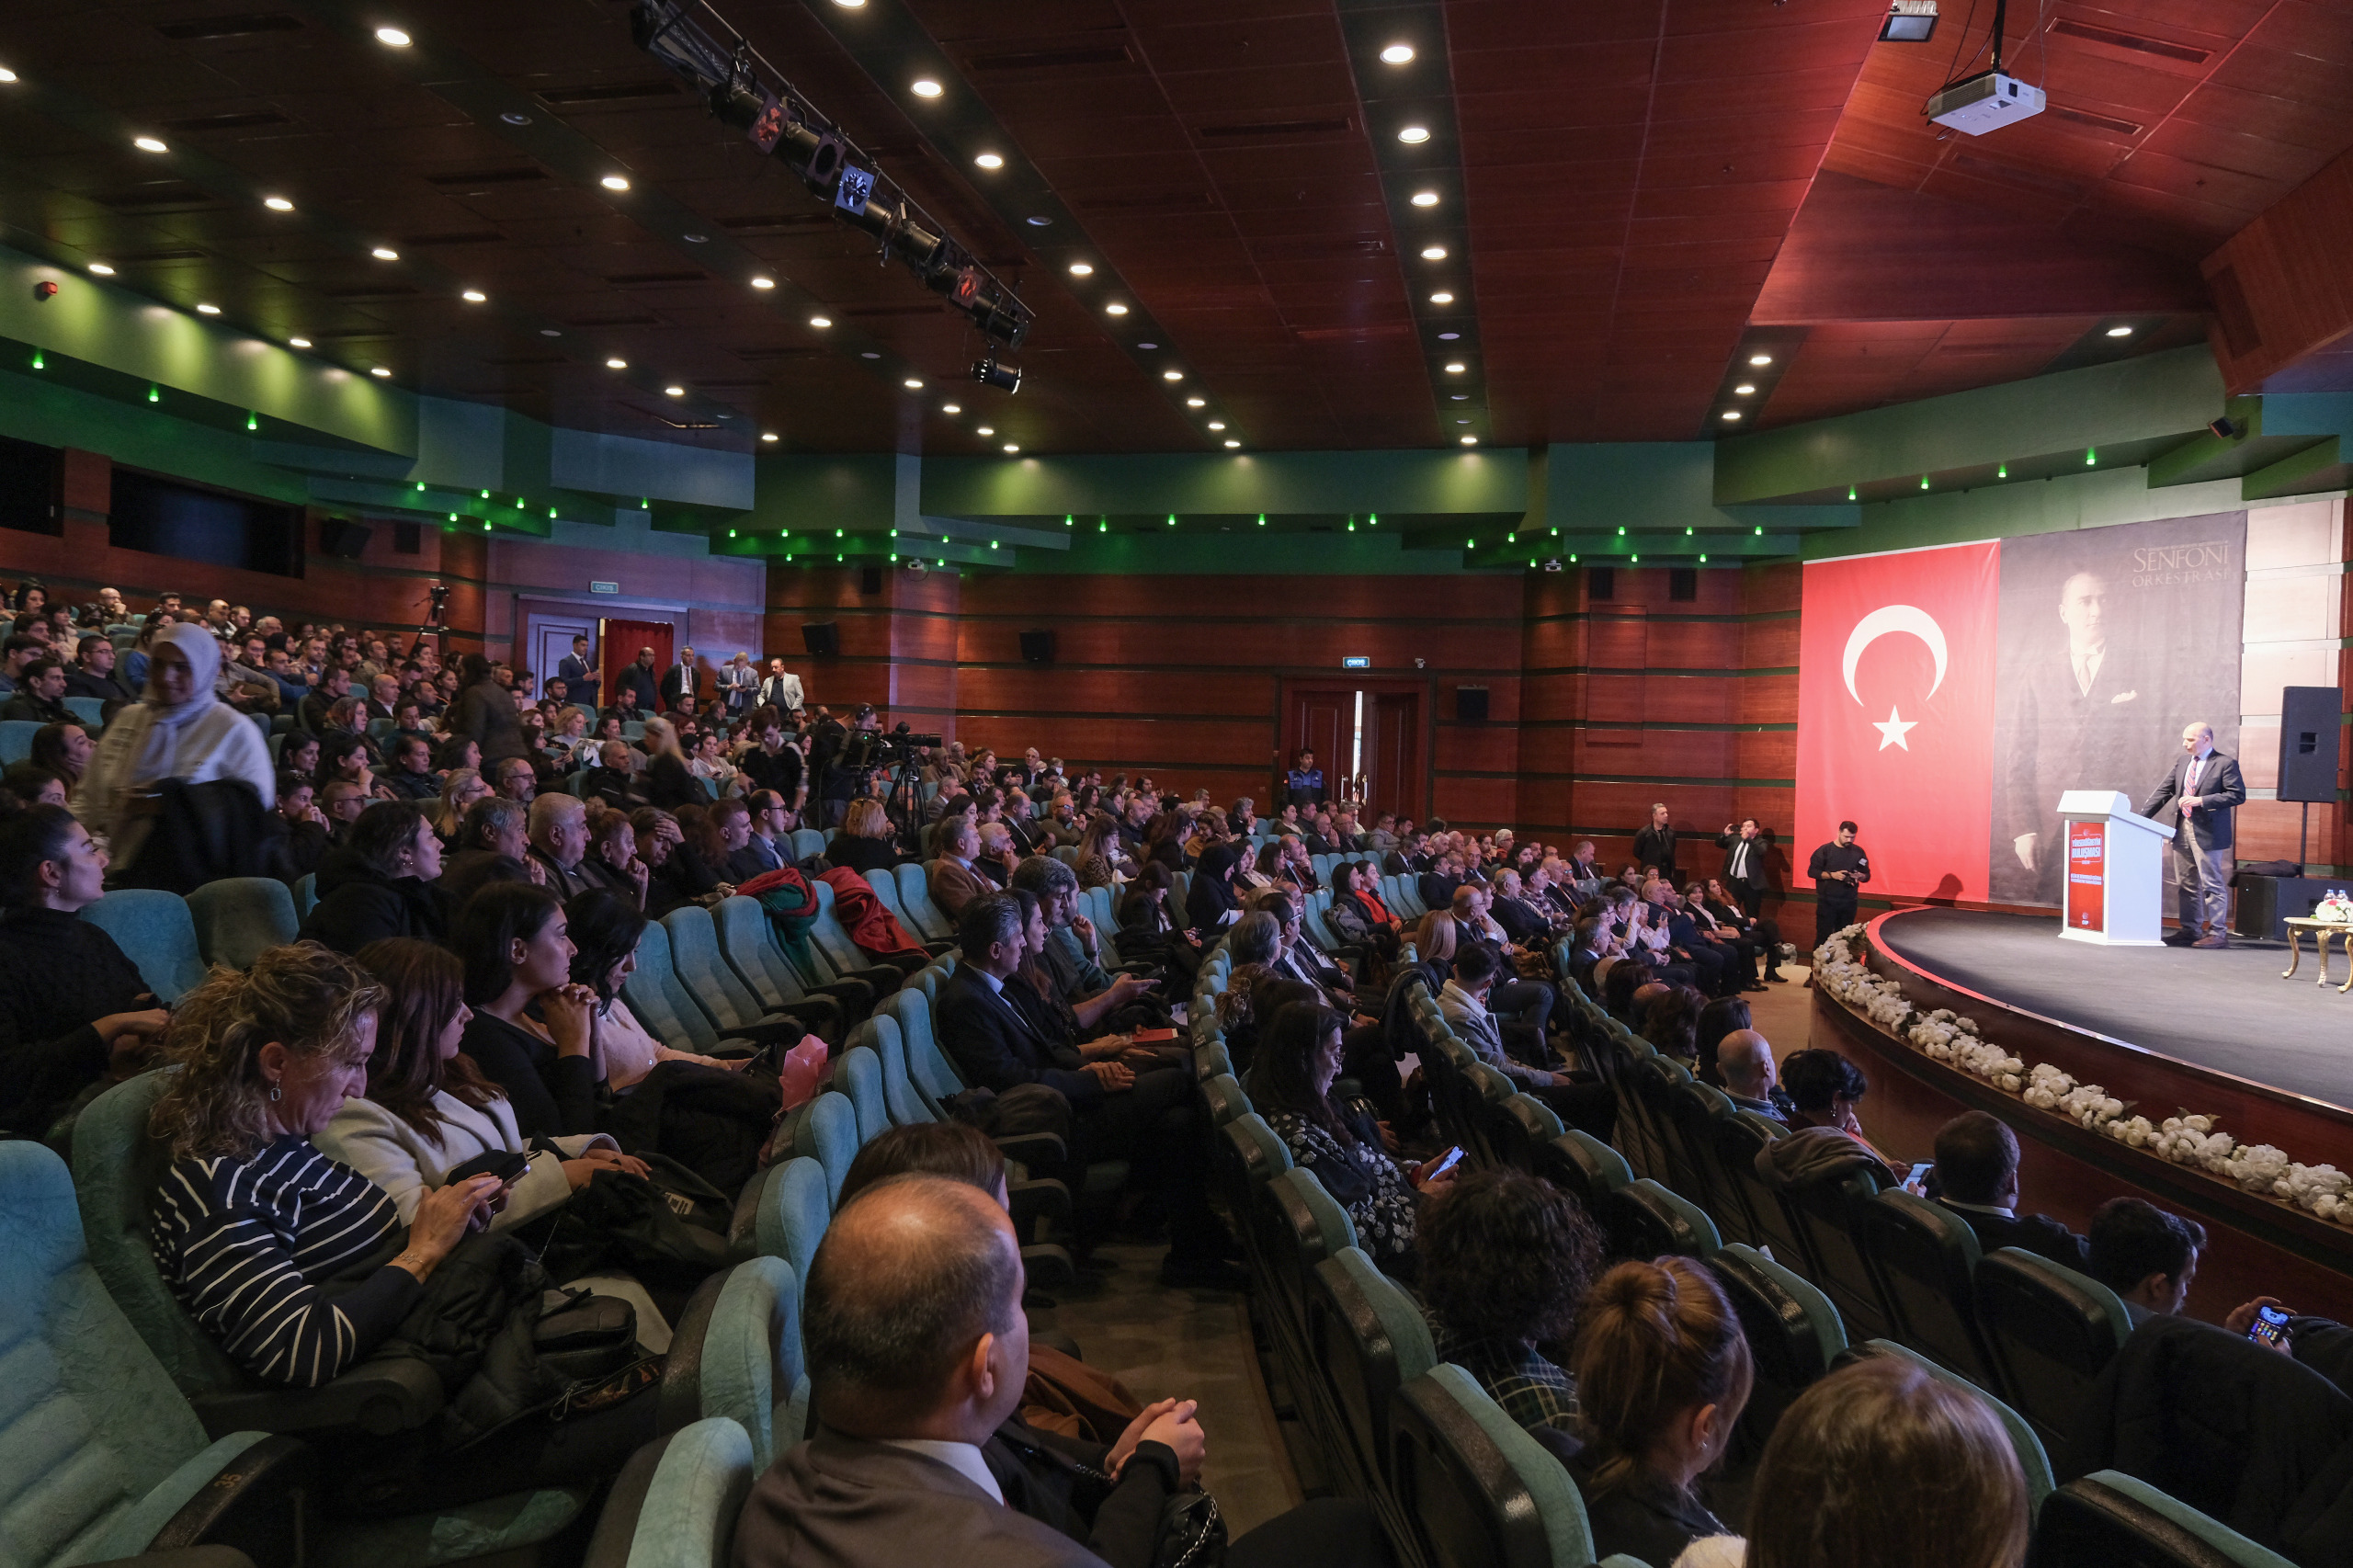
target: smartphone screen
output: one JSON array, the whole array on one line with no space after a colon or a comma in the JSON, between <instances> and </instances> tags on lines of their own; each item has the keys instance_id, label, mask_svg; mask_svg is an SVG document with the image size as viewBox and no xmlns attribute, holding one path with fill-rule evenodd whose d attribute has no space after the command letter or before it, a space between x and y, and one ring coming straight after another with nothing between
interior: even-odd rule
<instances>
[{"instance_id":1,"label":"smartphone screen","mask_svg":"<svg viewBox=\"0 0 2353 1568\"><path fill-rule=\"evenodd\" d=\"M1907 1186L1922 1182L1933 1168L1933 1162L1923 1162L1913 1165L1910 1168L1905 1180Z\"/></svg>"},{"instance_id":2,"label":"smartphone screen","mask_svg":"<svg viewBox=\"0 0 2353 1568\"><path fill-rule=\"evenodd\" d=\"M1463 1158L1464 1149L1458 1145L1451 1149L1429 1174L1433 1177L1451 1170Z\"/></svg>"},{"instance_id":3,"label":"smartphone screen","mask_svg":"<svg viewBox=\"0 0 2353 1568\"><path fill-rule=\"evenodd\" d=\"M2256 1318L2248 1331L2248 1338L2260 1343L2275 1346L2286 1341L2290 1318L2285 1311L2268 1306L2258 1307Z\"/></svg>"}]
</instances>

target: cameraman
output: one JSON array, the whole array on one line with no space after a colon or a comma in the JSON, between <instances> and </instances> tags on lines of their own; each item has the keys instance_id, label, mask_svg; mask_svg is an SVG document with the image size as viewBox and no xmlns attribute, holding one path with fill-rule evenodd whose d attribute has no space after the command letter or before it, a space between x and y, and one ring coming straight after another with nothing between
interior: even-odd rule
<instances>
[{"instance_id":1,"label":"cameraman","mask_svg":"<svg viewBox=\"0 0 2353 1568\"><path fill-rule=\"evenodd\" d=\"M851 733L879 733L881 722L871 705L860 704L847 727L829 715L817 726L812 766L817 777L820 826L839 826L850 801L858 795L868 769L863 766L845 766L845 751L849 746ZM852 764L863 763L863 757L854 756L847 759Z\"/></svg>"}]
</instances>

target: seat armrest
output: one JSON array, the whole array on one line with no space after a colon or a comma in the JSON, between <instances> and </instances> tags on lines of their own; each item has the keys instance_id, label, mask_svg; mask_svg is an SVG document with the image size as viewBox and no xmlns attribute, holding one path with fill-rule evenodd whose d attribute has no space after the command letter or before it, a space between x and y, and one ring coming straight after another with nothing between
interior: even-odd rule
<instances>
[{"instance_id":1,"label":"seat armrest","mask_svg":"<svg viewBox=\"0 0 2353 1568\"><path fill-rule=\"evenodd\" d=\"M267 1436L242 1449L174 1514L148 1544L150 1553L204 1548L226 1549L263 1564L293 1562L313 1533L309 1513L318 1488L319 1454L308 1445L290 1437Z\"/></svg>"},{"instance_id":2,"label":"seat armrest","mask_svg":"<svg viewBox=\"0 0 2353 1568\"><path fill-rule=\"evenodd\" d=\"M438 1415L446 1400L438 1376L421 1361L401 1357L387 1357L361 1362L324 1386L313 1389L254 1388L198 1393L189 1401L209 1434L219 1435L240 1431L287 1433L355 1428L377 1436L414 1429Z\"/></svg>"},{"instance_id":3,"label":"seat armrest","mask_svg":"<svg viewBox=\"0 0 2353 1568\"><path fill-rule=\"evenodd\" d=\"M667 1435L710 1414L701 1409L702 1356L712 1316L729 1271L723 1269L708 1276L688 1298L679 1313L665 1361L663 1377L657 1399L656 1432Z\"/></svg>"},{"instance_id":4,"label":"seat armrest","mask_svg":"<svg viewBox=\"0 0 2353 1568\"><path fill-rule=\"evenodd\" d=\"M1051 1133L1038 1132L994 1138L994 1142L1007 1160L1017 1160L1026 1165L1059 1168L1068 1158L1064 1140Z\"/></svg>"},{"instance_id":5,"label":"seat armrest","mask_svg":"<svg viewBox=\"0 0 2353 1568\"><path fill-rule=\"evenodd\" d=\"M1047 1244L1033 1244L1020 1247L1027 1281L1031 1288L1051 1290L1066 1287L1076 1276L1075 1263L1068 1250L1061 1245Z\"/></svg>"},{"instance_id":6,"label":"seat armrest","mask_svg":"<svg viewBox=\"0 0 2353 1568\"><path fill-rule=\"evenodd\" d=\"M1073 1207L1068 1185L1053 1177L1008 1180L1008 1212L1019 1235L1034 1236L1040 1221L1061 1221L1067 1218Z\"/></svg>"},{"instance_id":7,"label":"seat armrest","mask_svg":"<svg viewBox=\"0 0 2353 1568\"><path fill-rule=\"evenodd\" d=\"M671 1442L673 1434L664 1433L633 1452L612 1483L582 1562L582 1568L626 1568L642 1513L659 1463Z\"/></svg>"},{"instance_id":8,"label":"seat armrest","mask_svg":"<svg viewBox=\"0 0 2353 1568\"><path fill-rule=\"evenodd\" d=\"M256 1568L256 1564L244 1553L225 1546L203 1546L191 1548L151 1551L136 1557L112 1559L97 1563L85 1564L83 1568Z\"/></svg>"}]
</instances>

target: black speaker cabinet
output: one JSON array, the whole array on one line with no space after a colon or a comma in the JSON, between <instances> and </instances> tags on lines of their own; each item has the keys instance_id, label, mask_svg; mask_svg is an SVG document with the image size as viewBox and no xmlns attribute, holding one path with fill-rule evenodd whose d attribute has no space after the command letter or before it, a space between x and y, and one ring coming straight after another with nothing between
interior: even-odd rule
<instances>
[{"instance_id":1,"label":"black speaker cabinet","mask_svg":"<svg viewBox=\"0 0 2353 1568\"><path fill-rule=\"evenodd\" d=\"M838 627L836 622L804 623L801 628L805 651L813 655L832 655L837 653L839 648Z\"/></svg>"},{"instance_id":2,"label":"black speaker cabinet","mask_svg":"<svg viewBox=\"0 0 2353 1568\"><path fill-rule=\"evenodd\" d=\"M2341 884L2343 880L2295 877L2277 878L2239 873L2232 881L2236 892L2234 930L2236 935L2249 938L2286 940L2285 919L2308 917L2316 904L2333 888Z\"/></svg>"},{"instance_id":3,"label":"black speaker cabinet","mask_svg":"<svg viewBox=\"0 0 2353 1568\"><path fill-rule=\"evenodd\" d=\"M2339 690L2332 687L2286 687L2282 693L2277 799L2283 801L2335 802L2341 733Z\"/></svg>"},{"instance_id":4,"label":"black speaker cabinet","mask_svg":"<svg viewBox=\"0 0 2353 1568\"><path fill-rule=\"evenodd\" d=\"M1455 716L1458 721L1484 722L1489 716L1489 688L1483 686L1460 686L1455 688L1456 708Z\"/></svg>"},{"instance_id":5,"label":"black speaker cabinet","mask_svg":"<svg viewBox=\"0 0 2353 1568\"><path fill-rule=\"evenodd\" d=\"M1025 661L1034 664L1050 664L1055 661L1057 650L1057 635L1052 630L1038 630L1020 632L1019 639L1022 655Z\"/></svg>"}]
</instances>

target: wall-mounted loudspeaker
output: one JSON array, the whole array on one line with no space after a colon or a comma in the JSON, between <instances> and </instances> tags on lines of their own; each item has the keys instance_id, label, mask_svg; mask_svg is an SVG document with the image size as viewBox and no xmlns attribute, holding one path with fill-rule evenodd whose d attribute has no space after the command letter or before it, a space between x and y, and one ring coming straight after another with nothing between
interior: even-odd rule
<instances>
[{"instance_id":1,"label":"wall-mounted loudspeaker","mask_svg":"<svg viewBox=\"0 0 2353 1568\"><path fill-rule=\"evenodd\" d=\"M356 560L361 557L371 536L371 528L347 519L324 517L319 520L319 543L324 553L342 559Z\"/></svg>"},{"instance_id":2,"label":"wall-mounted loudspeaker","mask_svg":"<svg viewBox=\"0 0 2353 1568\"><path fill-rule=\"evenodd\" d=\"M2277 799L2283 801L2336 801L2341 732L2341 698L2335 687L2286 687L2282 693Z\"/></svg>"},{"instance_id":3,"label":"wall-mounted loudspeaker","mask_svg":"<svg viewBox=\"0 0 2353 1568\"><path fill-rule=\"evenodd\" d=\"M882 588L882 570L877 566L865 566L860 569L860 594L870 596L880 594Z\"/></svg>"},{"instance_id":4,"label":"wall-mounted loudspeaker","mask_svg":"<svg viewBox=\"0 0 2353 1568\"><path fill-rule=\"evenodd\" d=\"M1489 716L1489 688L1483 686L1460 686L1455 688L1456 720L1466 722L1484 722Z\"/></svg>"},{"instance_id":5,"label":"wall-mounted loudspeaker","mask_svg":"<svg viewBox=\"0 0 2353 1568\"><path fill-rule=\"evenodd\" d=\"M1051 630L1038 630L1020 632L1019 639L1022 654L1025 661L1034 664L1050 664L1055 661L1057 649L1057 634Z\"/></svg>"},{"instance_id":6,"label":"wall-mounted loudspeaker","mask_svg":"<svg viewBox=\"0 0 2353 1568\"><path fill-rule=\"evenodd\" d=\"M838 627L836 622L804 623L801 628L805 651L813 655L832 655L837 653L839 648Z\"/></svg>"}]
</instances>

